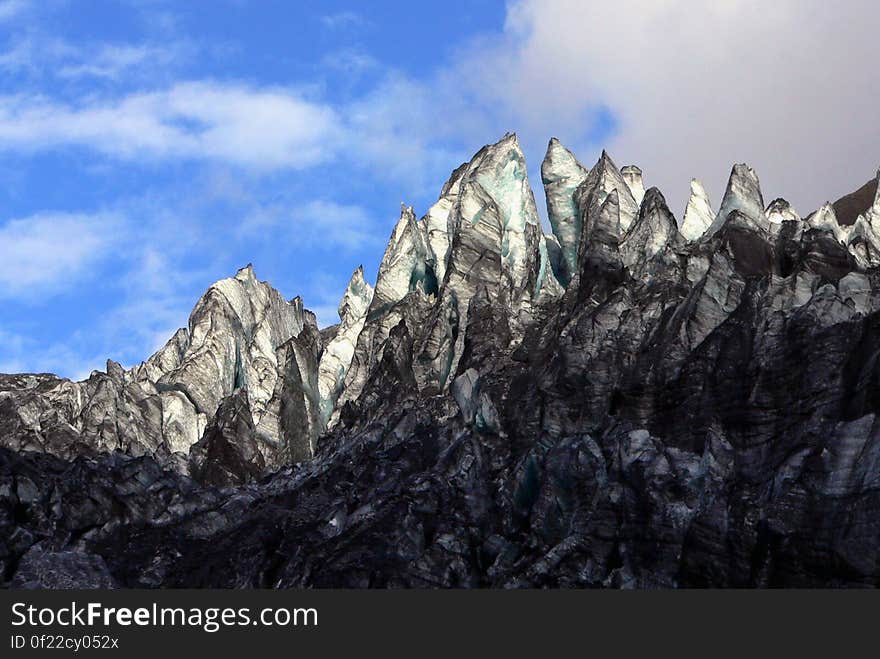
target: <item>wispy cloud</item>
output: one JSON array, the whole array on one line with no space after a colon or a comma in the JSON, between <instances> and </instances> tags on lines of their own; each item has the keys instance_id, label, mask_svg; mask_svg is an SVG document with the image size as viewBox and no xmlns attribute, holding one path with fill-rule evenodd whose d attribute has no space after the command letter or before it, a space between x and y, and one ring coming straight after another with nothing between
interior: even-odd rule
<instances>
[{"instance_id":1,"label":"wispy cloud","mask_svg":"<svg viewBox=\"0 0 880 659\"><path fill-rule=\"evenodd\" d=\"M77 278L86 273L89 268L107 255L107 251L119 238L120 219L113 215L100 214L96 215L57 213L42 213L30 217L11 220L0 226L0 298L13 298L26 301L35 297L54 294L76 284Z\"/></svg>"},{"instance_id":2,"label":"wispy cloud","mask_svg":"<svg viewBox=\"0 0 880 659\"><path fill-rule=\"evenodd\" d=\"M0 344L2 348L0 355L0 373L20 373L24 372L55 373L76 380L86 379L93 370L103 368L106 361L106 356L91 355L87 356L65 343L54 342L48 345L43 345L28 336L6 331L0 327Z\"/></svg>"},{"instance_id":3,"label":"wispy cloud","mask_svg":"<svg viewBox=\"0 0 880 659\"><path fill-rule=\"evenodd\" d=\"M169 158L214 159L258 169L301 168L332 158L339 131L338 117L331 107L311 102L290 91L274 88L254 89L244 85L204 82L178 83L165 91L132 93L119 99L88 99L78 104L63 103L47 97L24 94L0 97L0 147L29 151L68 146L88 147L109 156L136 161Z\"/></svg>"},{"instance_id":4,"label":"wispy cloud","mask_svg":"<svg viewBox=\"0 0 880 659\"><path fill-rule=\"evenodd\" d=\"M325 15L320 18L321 22L327 29L334 30L348 30L358 28L366 28L370 26L370 21L362 15L353 11L342 11Z\"/></svg>"},{"instance_id":5,"label":"wispy cloud","mask_svg":"<svg viewBox=\"0 0 880 659\"><path fill-rule=\"evenodd\" d=\"M245 218L239 228L240 235L253 235L270 229L276 233L293 233L299 246L316 246L331 250L335 248L350 250L382 242L385 237L380 235L377 223L362 206L341 204L329 200L319 199L291 205L277 203L259 207L251 211Z\"/></svg>"},{"instance_id":6,"label":"wispy cloud","mask_svg":"<svg viewBox=\"0 0 880 659\"><path fill-rule=\"evenodd\" d=\"M29 39L20 39L9 45L7 49L0 53L0 70L7 72L12 72L26 70L31 70L34 68L33 59L33 42Z\"/></svg>"},{"instance_id":7,"label":"wispy cloud","mask_svg":"<svg viewBox=\"0 0 880 659\"><path fill-rule=\"evenodd\" d=\"M2 0L0 3L0 22L5 22L16 18L22 14L25 10L29 8L30 4L29 0Z\"/></svg>"},{"instance_id":8,"label":"wispy cloud","mask_svg":"<svg viewBox=\"0 0 880 659\"><path fill-rule=\"evenodd\" d=\"M330 53L324 56L321 60L323 66L334 70L343 72L349 75L360 75L371 71L375 71L380 68L380 64L378 60L369 54L356 49L342 49Z\"/></svg>"},{"instance_id":9,"label":"wispy cloud","mask_svg":"<svg viewBox=\"0 0 880 659\"><path fill-rule=\"evenodd\" d=\"M179 66L192 61L194 55L203 49L191 40L182 37L161 42L99 42L71 40L37 30L24 30L6 40L0 52L0 71L26 74L31 84L38 78L53 80L55 84L66 84L72 81L124 83L124 88L131 89L135 85L158 80L166 80L173 75ZM19 81L18 88L28 88Z\"/></svg>"},{"instance_id":10,"label":"wispy cloud","mask_svg":"<svg viewBox=\"0 0 880 659\"><path fill-rule=\"evenodd\" d=\"M117 79L123 74L129 74L135 69L147 66L153 68L167 65L177 57L178 49L168 46L159 46L147 44L103 44L95 52L87 54L79 61L61 66L57 69L57 74L64 78L80 78L87 77Z\"/></svg>"}]
</instances>

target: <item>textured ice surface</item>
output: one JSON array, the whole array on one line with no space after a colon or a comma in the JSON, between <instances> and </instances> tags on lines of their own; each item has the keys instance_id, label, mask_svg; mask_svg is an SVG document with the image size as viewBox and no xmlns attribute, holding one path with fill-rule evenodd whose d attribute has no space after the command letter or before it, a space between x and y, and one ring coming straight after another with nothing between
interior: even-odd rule
<instances>
[{"instance_id":1,"label":"textured ice surface","mask_svg":"<svg viewBox=\"0 0 880 659\"><path fill-rule=\"evenodd\" d=\"M637 204L641 206L643 200L645 195L645 190L643 182L642 171L638 166L632 165L628 165L621 168L621 174Z\"/></svg>"},{"instance_id":2,"label":"textured ice surface","mask_svg":"<svg viewBox=\"0 0 880 659\"><path fill-rule=\"evenodd\" d=\"M764 204L759 181L757 175L752 168L745 164L737 164L733 166L724 197L718 214L707 231L710 236L716 233L725 223L728 218L734 211L738 211L751 220L756 222L766 219L764 212Z\"/></svg>"},{"instance_id":3,"label":"textured ice surface","mask_svg":"<svg viewBox=\"0 0 880 659\"><path fill-rule=\"evenodd\" d=\"M324 349L318 367L318 382L321 416L325 423L329 420L343 387L345 376L351 363L359 335L364 325L366 315L373 297L373 289L364 279L362 267L358 267L352 275L338 309L340 323L334 337Z\"/></svg>"},{"instance_id":4,"label":"textured ice surface","mask_svg":"<svg viewBox=\"0 0 880 659\"><path fill-rule=\"evenodd\" d=\"M838 222L835 212L831 203L826 203L819 209L807 217L805 221L806 225L812 228L831 233L838 242L845 243L849 240L850 227L842 227Z\"/></svg>"},{"instance_id":5,"label":"textured ice surface","mask_svg":"<svg viewBox=\"0 0 880 659\"><path fill-rule=\"evenodd\" d=\"M797 212L786 200L779 198L770 203L765 212L766 217L771 223L780 224L786 221L800 221L801 217Z\"/></svg>"},{"instance_id":6,"label":"textured ice surface","mask_svg":"<svg viewBox=\"0 0 880 659\"><path fill-rule=\"evenodd\" d=\"M688 240L692 241L700 239L716 218L707 193L701 182L693 178L690 184L690 195L681 226L681 233Z\"/></svg>"},{"instance_id":7,"label":"textured ice surface","mask_svg":"<svg viewBox=\"0 0 880 659\"><path fill-rule=\"evenodd\" d=\"M541 173L546 199L549 223L561 249L562 261L561 266L556 272L561 283L566 286L576 268L578 247L581 233L581 216L574 198L575 189L586 179L588 172L577 160L574 155L554 137L549 144L541 168Z\"/></svg>"}]
</instances>

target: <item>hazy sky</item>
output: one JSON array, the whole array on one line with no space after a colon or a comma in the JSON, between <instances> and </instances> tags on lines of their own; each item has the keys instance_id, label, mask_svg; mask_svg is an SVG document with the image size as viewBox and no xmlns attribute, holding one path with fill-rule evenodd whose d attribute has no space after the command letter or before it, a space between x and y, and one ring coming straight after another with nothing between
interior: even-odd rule
<instances>
[{"instance_id":1,"label":"hazy sky","mask_svg":"<svg viewBox=\"0 0 880 659\"><path fill-rule=\"evenodd\" d=\"M646 185L658 185L680 216L691 177L701 178L717 206L732 162L746 161L758 171L767 200L784 195L803 213L864 183L880 163L877 117L880 10L872 3L801 0L694 2L669 0L598 2L562 0L403 2L142 1L0 0L0 371L47 371L80 378L111 356L128 366L146 357L179 327L206 286L249 262L287 297L301 295L324 323L334 322L336 305L351 271L362 262L371 280L403 200L423 214L452 169L508 130L519 132L540 206L544 204L537 174L548 138L556 135L590 166L605 146L618 163L643 166Z\"/></svg>"}]
</instances>

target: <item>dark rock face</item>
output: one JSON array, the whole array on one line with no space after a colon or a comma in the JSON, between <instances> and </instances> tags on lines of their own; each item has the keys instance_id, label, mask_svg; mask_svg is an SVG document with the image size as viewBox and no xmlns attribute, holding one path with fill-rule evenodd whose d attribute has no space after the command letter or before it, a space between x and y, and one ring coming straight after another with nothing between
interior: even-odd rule
<instances>
[{"instance_id":1,"label":"dark rock face","mask_svg":"<svg viewBox=\"0 0 880 659\"><path fill-rule=\"evenodd\" d=\"M589 170L555 141L542 170L555 237L541 236L516 137L507 136L455 171L436 204L420 221L406 206L387 249L374 295L357 270L340 307L339 328L321 333L300 308L289 310L247 273L205 299L233 300L221 333L196 341L200 320L140 369L174 374L140 379L115 365L80 384L42 375L0 377L0 484L0 566L5 584L15 587L111 586L128 587L876 587L880 583L880 274L872 263L880 203L867 204L852 227L840 225L830 204L803 220L781 199L765 209L757 175L745 165L734 166L720 213L711 217L699 185L685 238L658 189L644 190L634 165L620 170L606 154ZM221 356L228 357L229 383L205 375ZM248 317L251 294L268 313ZM199 435L185 446L167 438ZM198 373L198 388L187 385L189 372ZM179 387L146 386L178 379ZM82 405L77 390L92 394Z\"/></svg>"}]
</instances>

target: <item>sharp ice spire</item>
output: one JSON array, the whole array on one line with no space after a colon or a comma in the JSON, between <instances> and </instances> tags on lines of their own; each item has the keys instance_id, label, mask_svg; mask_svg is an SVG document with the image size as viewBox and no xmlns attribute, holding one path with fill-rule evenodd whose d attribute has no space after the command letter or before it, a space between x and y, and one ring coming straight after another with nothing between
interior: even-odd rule
<instances>
[{"instance_id":1,"label":"sharp ice spire","mask_svg":"<svg viewBox=\"0 0 880 659\"><path fill-rule=\"evenodd\" d=\"M681 233L687 240L692 241L699 239L711 225L715 218L715 214L712 209L708 194L700 181L692 178L690 185L690 195L681 226Z\"/></svg>"},{"instance_id":2,"label":"sharp ice spire","mask_svg":"<svg viewBox=\"0 0 880 659\"><path fill-rule=\"evenodd\" d=\"M329 420L343 387L345 376L351 363L360 333L364 325L366 315L373 297L373 289L364 279L362 266L359 266L352 275L338 308L340 323L334 337L325 347L318 366L318 385L321 417L325 423Z\"/></svg>"},{"instance_id":3,"label":"sharp ice spire","mask_svg":"<svg viewBox=\"0 0 880 659\"><path fill-rule=\"evenodd\" d=\"M738 211L747 217L757 221L765 218L763 197L761 192L759 179L753 169L745 164L737 164L733 166L721 207L717 216L708 230L709 235L716 233L724 224L732 212Z\"/></svg>"},{"instance_id":4,"label":"sharp ice spire","mask_svg":"<svg viewBox=\"0 0 880 659\"><path fill-rule=\"evenodd\" d=\"M561 257L558 268L554 271L563 285L567 285L577 266L578 247L581 233L581 216L574 198L574 194L580 184L586 179L588 172L577 160L574 155L555 138L551 138L541 168L541 174L545 192L549 222L560 247Z\"/></svg>"},{"instance_id":5,"label":"sharp ice spire","mask_svg":"<svg viewBox=\"0 0 880 659\"><path fill-rule=\"evenodd\" d=\"M643 200L645 196L645 190L642 177L642 171L638 166L632 165L627 165L620 170L621 174L637 204L641 206Z\"/></svg>"}]
</instances>

